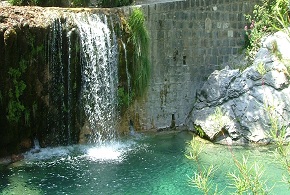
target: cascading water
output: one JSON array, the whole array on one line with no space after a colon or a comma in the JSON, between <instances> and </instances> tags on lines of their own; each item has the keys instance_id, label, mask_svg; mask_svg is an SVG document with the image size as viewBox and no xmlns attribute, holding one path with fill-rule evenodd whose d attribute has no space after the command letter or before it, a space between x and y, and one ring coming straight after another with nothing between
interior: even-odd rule
<instances>
[{"instance_id":1,"label":"cascading water","mask_svg":"<svg viewBox=\"0 0 290 195\"><path fill-rule=\"evenodd\" d=\"M114 22L112 18L100 13L97 14L88 12L77 13L69 12L61 16L57 15L53 20L49 37L47 50L48 54L47 61L49 65L49 76L50 80L49 87L49 107L47 131L48 136L46 140L53 144L60 144L65 145L74 143L80 139L79 136L82 127L87 126L90 132L85 131L86 141L93 143L99 143L108 140L114 139L116 135L116 125L118 120L117 99L118 75L118 61L119 57L117 39L114 30Z\"/></svg>"},{"instance_id":2,"label":"cascading water","mask_svg":"<svg viewBox=\"0 0 290 195\"><path fill-rule=\"evenodd\" d=\"M127 84L127 94L129 94L128 97L128 104L129 104L130 100L131 90L131 84L130 86L131 80L131 76L129 72L128 64L127 55L127 51L126 44L121 40L122 45L124 50L125 64L126 68ZM128 105L126 105L128 106L130 105Z\"/></svg>"},{"instance_id":3,"label":"cascading water","mask_svg":"<svg viewBox=\"0 0 290 195\"><path fill-rule=\"evenodd\" d=\"M93 132L89 142L102 142L102 141L115 138L116 132L116 122L118 118L117 105L118 68L117 70L118 56L118 47L115 33L111 31L108 25L108 18L104 15L85 13L78 13L73 16L79 31L81 45L82 75L82 100L85 113L90 125L90 128Z\"/></svg>"},{"instance_id":4,"label":"cascading water","mask_svg":"<svg viewBox=\"0 0 290 195\"><path fill-rule=\"evenodd\" d=\"M68 41L68 66L67 70L68 74L67 79L68 86L67 88L68 98L67 102L68 108L67 112L68 124L68 140L71 140L71 121L73 120L72 117L70 106L72 103L72 90L70 85L71 81L71 58L72 53L71 48L72 48L71 35L73 31L69 31L67 35Z\"/></svg>"},{"instance_id":5,"label":"cascading water","mask_svg":"<svg viewBox=\"0 0 290 195\"><path fill-rule=\"evenodd\" d=\"M67 121L65 111L66 110L65 99L67 97L65 93L65 77L63 55L64 57L63 50L63 35L62 37L63 29L62 24L60 19L56 18L52 24L51 31L49 35L48 50L48 55L49 73L49 77L51 77L51 81L49 87L50 94L49 98L49 102L50 110L48 116L48 131L52 134L56 135L53 142L58 144L62 140L65 144L67 141L67 134L66 136L67 128L67 124L66 126Z\"/></svg>"}]
</instances>

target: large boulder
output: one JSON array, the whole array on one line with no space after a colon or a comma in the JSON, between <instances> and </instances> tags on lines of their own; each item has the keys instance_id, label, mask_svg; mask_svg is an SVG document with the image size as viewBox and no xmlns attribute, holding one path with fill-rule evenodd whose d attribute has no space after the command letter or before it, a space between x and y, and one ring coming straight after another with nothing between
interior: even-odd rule
<instances>
[{"instance_id":1,"label":"large boulder","mask_svg":"<svg viewBox=\"0 0 290 195\"><path fill-rule=\"evenodd\" d=\"M250 142L261 143L267 143L271 140L270 136L272 129L279 131L286 128L286 139L290 132L289 127L290 111L290 97L289 74L287 69L290 65L290 39L287 33L283 32L278 32L264 39L262 46L258 52L252 65L247 68L243 71L227 67L220 71L216 70L209 77L197 95L197 100L189 117L189 126L195 131L201 135L212 141L228 144L241 144Z\"/></svg>"}]
</instances>

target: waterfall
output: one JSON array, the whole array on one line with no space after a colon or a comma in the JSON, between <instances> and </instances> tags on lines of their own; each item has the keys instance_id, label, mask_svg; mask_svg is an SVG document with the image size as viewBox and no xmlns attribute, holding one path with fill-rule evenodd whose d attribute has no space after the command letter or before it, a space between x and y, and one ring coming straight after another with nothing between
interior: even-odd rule
<instances>
[{"instance_id":1,"label":"waterfall","mask_svg":"<svg viewBox=\"0 0 290 195\"><path fill-rule=\"evenodd\" d=\"M72 50L72 32L76 29L73 29L67 33L68 43L68 55L67 78L67 92L68 96L67 101L67 119L68 123L67 125L68 133L67 138L68 136L68 141L71 142L72 138L71 137L71 130L72 126L71 124L73 119L72 114L71 108L72 106L72 97L73 95L71 87L72 80L71 77L71 68ZM68 143L70 144L72 143Z\"/></svg>"},{"instance_id":2,"label":"waterfall","mask_svg":"<svg viewBox=\"0 0 290 195\"><path fill-rule=\"evenodd\" d=\"M53 20L48 38L47 57L47 62L49 66L48 76L50 80L49 85L49 96L48 103L49 109L47 119L47 137L48 143L55 145L66 145L78 142L81 129L88 124L87 128L91 132L86 131L84 135L89 137L86 141L93 143L98 143L115 138L117 133L116 126L118 119L117 97L118 77L118 62L119 58L117 38L114 30L114 24L112 18L101 13L96 14L87 12L78 12L80 13L69 12L61 16L56 14Z\"/></svg>"},{"instance_id":3,"label":"waterfall","mask_svg":"<svg viewBox=\"0 0 290 195\"><path fill-rule=\"evenodd\" d=\"M123 41L122 39L121 41L124 51L125 63L125 64L127 80L127 88L128 100L128 104L129 104L130 103L131 89L130 82L131 84L131 76L129 72L128 66L127 53L126 45ZM127 107L128 106L130 105L127 105Z\"/></svg>"},{"instance_id":4,"label":"waterfall","mask_svg":"<svg viewBox=\"0 0 290 195\"><path fill-rule=\"evenodd\" d=\"M115 33L109 28L108 19L106 15L101 15L83 12L84 13L77 13L73 16L79 32L81 48L82 83L82 89L81 93L84 110L92 131L90 142L101 142L108 139L113 139L116 134L116 122L118 118L117 105L118 68L117 70L118 58L118 47Z\"/></svg>"},{"instance_id":5,"label":"waterfall","mask_svg":"<svg viewBox=\"0 0 290 195\"><path fill-rule=\"evenodd\" d=\"M65 111L66 110L65 99L66 98L65 91L65 77L63 55L64 57L63 50L63 27L60 18L55 18L51 26L51 31L49 35L48 46L48 55L49 73L49 77L51 77L51 81L49 85L50 96L49 97L49 104L50 108L48 116L48 125L47 123L49 133L54 135L54 138L50 138L54 144L61 142L67 143L67 138L66 134L67 128L66 122L67 122Z\"/></svg>"}]
</instances>

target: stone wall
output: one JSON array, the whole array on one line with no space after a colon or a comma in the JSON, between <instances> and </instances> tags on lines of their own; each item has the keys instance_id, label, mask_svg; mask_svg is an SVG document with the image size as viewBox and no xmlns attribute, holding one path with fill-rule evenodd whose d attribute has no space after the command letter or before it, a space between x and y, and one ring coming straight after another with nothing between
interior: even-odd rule
<instances>
[{"instance_id":1,"label":"stone wall","mask_svg":"<svg viewBox=\"0 0 290 195\"><path fill-rule=\"evenodd\" d=\"M241 52L244 44L244 27L246 23L244 15L251 13L255 4L259 0L242 0L238 1L226 0L185 0L179 1L151 4L145 4L139 5L146 15L148 29L150 34L151 42L150 50L152 67L151 80L147 95L143 100L135 104L133 109L134 113L132 117L136 126L143 130L164 128L172 126L183 126L193 106L196 97L196 93L206 79L214 70L223 68L223 64L233 57ZM130 12L134 8L128 7L126 12Z\"/></svg>"}]
</instances>

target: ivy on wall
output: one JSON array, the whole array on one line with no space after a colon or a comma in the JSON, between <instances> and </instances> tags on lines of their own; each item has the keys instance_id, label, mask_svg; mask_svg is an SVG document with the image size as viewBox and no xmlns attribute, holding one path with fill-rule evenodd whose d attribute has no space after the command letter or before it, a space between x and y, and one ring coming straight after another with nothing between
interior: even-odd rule
<instances>
[{"instance_id":1,"label":"ivy on wall","mask_svg":"<svg viewBox=\"0 0 290 195\"><path fill-rule=\"evenodd\" d=\"M23 93L26 87L26 86L25 82L21 79L22 76L25 72L27 67L26 63L23 59L19 64L19 68L10 68L8 73L12 81L12 85L8 92L9 100L7 112L7 118L10 123L18 123L20 119L25 112L25 108L24 104L20 101L20 97Z\"/></svg>"}]
</instances>

